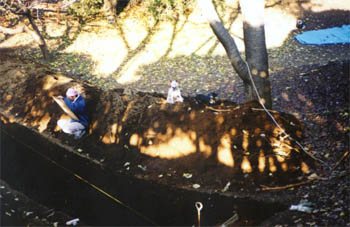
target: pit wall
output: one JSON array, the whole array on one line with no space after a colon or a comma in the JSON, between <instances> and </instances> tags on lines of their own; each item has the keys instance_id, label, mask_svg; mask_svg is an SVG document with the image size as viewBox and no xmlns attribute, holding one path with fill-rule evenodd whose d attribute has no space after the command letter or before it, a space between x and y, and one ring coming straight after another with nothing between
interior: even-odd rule
<instances>
[{"instance_id":1,"label":"pit wall","mask_svg":"<svg viewBox=\"0 0 350 227\"><path fill-rule=\"evenodd\" d=\"M278 211L286 208L277 201L273 201L262 195L260 197L252 194L223 196L204 189L200 190L186 190L179 188L172 188L170 184L158 184L153 181L144 180L140 177L121 174L114 163L108 163L101 147L109 146L111 157L124 158L128 155L135 156L146 142L150 145L149 141L143 141L134 138L138 135L144 136L151 135L155 138L153 133L142 128L140 132L129 126L141 124L133 121L140 119L134 116L141 116L141 121L143 113L154 108L167 111L167 106L162 96L142 94L133 94L122 89L108 92L104 92L88 84L51 72L44 68L33 69L30 64L23 64L20 70L16 69L10 69L3 71L3 78L0 82L0 93L1 129L22 143L28 145L31 149L73 173L83 177L87 181L104 188L110 194L122 195L131 207L138 207L139 211L162 225L193 225L197 217L192 205L197 201L205 201L205 206L209 205L203 213L205 217L202 221L208 225L214 225L232 216L233 206L245 223L240 224L254 224ZM60 132L56 124L57 120L67 117L53 100L52 96L63 95L68 87L74 87L86 97L89 116L92 122L86 137L78 141ZM180 112L184 107L180 105L173 105L169 111L173 113ZM225 119L212 113L212 121L223 124ZM212 215L217 213L217 209L221 210L220 215ZM133 195L139 199L137 201L132 199ZM130 196L131 188L135 192ZM153 209L149 208L148 204L152 204ZM123 150L132 151L126 154ZM191 110L188 116L191 120ZM84 152L78 151L82 147ZM256 213L250 211L256 209ZM88 146L83 146L84 142Z\"/></svg>"},{"instance_id":2,"label":"pit wall","mask_svg":"<svg viewBox=\"0 0 350 227\"><path fill-rule=\"evenodd\" d=\"M38 167L41 162L50 163L59 169L57 174L51 173L49 168L36 173L35 178L40 179L42 174L48 177L55 176L51 181L43 180L29 195L49 207L66 212L73 217L80 217L82 222L88 225L126 225L192 225L196 224L198 216L194 204L199 201L205 206L201 213L201 225L214 225L222 223L229 218L236 212L240 218L237 224L242 225L254 225L266 219L275 213L286 209L287 207L278 202L265 202L248 198L238 198L209 193L197 192L193 190L186 190L158 184L128 176L113 173L102 166L97 162L76 152L69 147L51 141L40 133L34 131L24 126L14 123L4 123L2 115L1 133L16 141L15 150L7 150L4 144L9 142L3 141L2 152L3 162L10 163L17 163L14 159L4 160L4 153L8 152L15 153L25 160L24 165L29 168L21 173L21 177L17 177L6 179L13 187L23 189L35 187L32 180L28 180L27 174ZM60 203L51 199L42 202L38 196L49 193L48 197L57 197L66 203ZM81 184L87 185L85 189L76 186L69 177L75 178ZM117 221L115 208L124 217L129 217L123 223L120 217ZM75 194L74 198L70 200L68 194ZM104 210L103 215L95 210L98 209ZM26 178L26 185L19 179ZM28 151L24 151L21 147L25 146ZM65 198L65 189L69 191ZM102 197L97 201L93 201L97 197ZM48 185L52 188L47 191ZM81 204L85 204L83 209Z\"/></svg>"}]
</instances>

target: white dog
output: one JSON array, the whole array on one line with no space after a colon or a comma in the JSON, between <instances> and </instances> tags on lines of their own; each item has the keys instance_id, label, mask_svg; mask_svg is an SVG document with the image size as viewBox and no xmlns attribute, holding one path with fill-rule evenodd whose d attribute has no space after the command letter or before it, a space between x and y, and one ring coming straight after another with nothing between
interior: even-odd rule
<instances>
[{"instance_id":1,"label":"white dog","mask_svg":"<svg viewBox=\"0 0 350 227\"><path fill-rule=\"evenodd\" d=\"M168 94L166 102L172 104L176 102L183 102L183 96L182 98L180 90L178 86L179 86L176 80L172 80L174 81L171 81L170 87L168 91Z\"/></svg>"}]
</instances>

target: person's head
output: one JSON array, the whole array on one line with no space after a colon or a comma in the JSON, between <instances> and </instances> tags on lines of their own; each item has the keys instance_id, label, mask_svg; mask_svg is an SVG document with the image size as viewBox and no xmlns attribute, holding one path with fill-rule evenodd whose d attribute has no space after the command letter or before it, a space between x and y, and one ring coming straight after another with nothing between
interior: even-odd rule
<instances>
[{"instance_id":1,"label":"person's head","mask_svg":"<svg viewBox=\"0 0 350 227\"><path fill-rule=\"evenodd\" d=\"M67 98L72 101L74 101L78 95L78 92L73 88L69 88L66 93Z\"/></svg>"}]
</instances>

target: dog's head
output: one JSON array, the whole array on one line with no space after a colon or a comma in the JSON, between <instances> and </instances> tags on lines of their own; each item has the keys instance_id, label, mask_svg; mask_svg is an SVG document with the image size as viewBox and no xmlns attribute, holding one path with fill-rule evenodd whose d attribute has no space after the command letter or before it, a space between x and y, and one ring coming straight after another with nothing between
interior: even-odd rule
<instances>
[{"instance_id":1,"label":"dog's head","mask_svg":"<svg viewBox=\"0 0 350 227\"><path fill-rule=\"evenodd\" d=\"M218 95L214 92L210 93L207 95L211 98L216 99L216 98Z\"/></svg>"},{"instance_id":2,"label":"dog's head","mask_svg":"<svg viewBox=\"0 0 350 227\"><path fill-rule=\"evenodd\" d=\"M216 93L212 92L213 93L209 93L208 96L210 100L209 101L210 104L214 104L216 102L216 98L218 95Z\"/></svg>"},{"instance_id":3,"label":"dog's head","mask_svg":"<svg viewBox=\"0 0 350 227\"><path fill-rule=\"evenodd\" d=\"M177 89L179 85L177 81L176 80L172 80L170 83L170 87L174 89Z\"/></svg>"}]
</instances>

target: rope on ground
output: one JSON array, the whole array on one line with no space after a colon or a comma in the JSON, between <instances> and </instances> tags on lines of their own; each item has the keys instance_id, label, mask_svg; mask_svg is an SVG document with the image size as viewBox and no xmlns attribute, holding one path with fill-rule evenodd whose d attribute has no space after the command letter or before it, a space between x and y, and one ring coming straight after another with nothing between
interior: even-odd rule
<instances>
[{"instance_id":1,"label":"rope on ground","mask_svg":"<svg viewBox=\"0 0 350 227\"><path fill-rule=\"evenodd\" d=\"M275 119L267 109L261 100L261 98L256 87L250 71L250 68L247 62L245 60L244 62L247 66L249 75L255 92L258 98L259 104L262 106L264 110L272 120L275 125L281 130L282 134L287 137L293 141L309 156L315 160L323 164L328 167L329 167L329 165L323 161L321 159L317 158L309 152L307 152L305 148L296 140L286 133L284 129L279 125Z\"/></svg>"},{"instance_id":2,"label":"rope on ground","mask_svg":"<svg viewBox=\"0 0 350 227\"><path fill-rule=\"evenodd\" d=\"M149 218L144 215L126 204L118 199L114 196L106 192L102 189L75 173L71 170L61 165L54 160L53 160L35 149L31 146L21 141L10 135L10 134L3 130L6 134L19 143L23 145L36 153L45 159L50 162L69 173L78 179L100 192L106 196L124 207L133 213L147 221L155 226L160 226L157 224Z\"/></svg>"}]
</instances>

